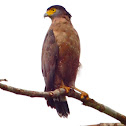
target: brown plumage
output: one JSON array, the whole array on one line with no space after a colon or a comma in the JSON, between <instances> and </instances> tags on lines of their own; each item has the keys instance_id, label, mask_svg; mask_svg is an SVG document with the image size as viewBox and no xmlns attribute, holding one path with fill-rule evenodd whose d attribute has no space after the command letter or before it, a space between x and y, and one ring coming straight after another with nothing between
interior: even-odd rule
<instances>
[{"instance_id":1,"label":"brown plumage","mask_svg":"<svg viewBox=\"0 0 126 126\"><path fill-rule=\"evenodd\" d=\"M54 90L58 88L66 86L69 87L74 87L75 85L75 81L79 65L80 49L80 43L79 38L77 33L73 27L71 22L70 20L71 16L66 10L64 7L57 5L49 7L45 15L43 16L52 18L52 23L48 31L43 45L42 54L42 71L45 81L46 85L45 87L45 91L49 91ZM61 96L57 98L46 98L47 102L48 106L49 106L56 109L59 115L60 116L67 117L69 113L69 109L65 96Z\"/></svg>"}]
</instances>

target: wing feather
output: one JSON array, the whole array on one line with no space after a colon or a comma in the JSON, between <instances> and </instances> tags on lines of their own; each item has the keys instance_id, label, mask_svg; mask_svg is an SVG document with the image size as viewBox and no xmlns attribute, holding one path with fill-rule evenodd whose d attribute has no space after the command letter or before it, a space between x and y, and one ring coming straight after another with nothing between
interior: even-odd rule
<instances>
[{"instance_id":1,"label":"wing feather","mask_svg":"<svg viewBox=\"0 0 126 126\"><path fill-rule=\"evenodd\" d=\"M46 84L45 91L49 91L54 90L54 84L55 70L58 57L59 49L59 48L55 40L55 36L54 35L53 30L49 30L47 34L43 45L42 54L42 71L45 81Z\"/></svg>"}]
</instances>

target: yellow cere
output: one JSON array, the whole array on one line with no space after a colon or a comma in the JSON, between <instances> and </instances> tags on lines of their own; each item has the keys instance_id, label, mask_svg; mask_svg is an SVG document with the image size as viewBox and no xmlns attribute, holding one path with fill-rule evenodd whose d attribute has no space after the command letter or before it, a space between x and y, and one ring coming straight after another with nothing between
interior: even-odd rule
<instances>
[{"instance_id":1,"label":"yellow cere","mask_svg":"<svg viewBox=\"0 0 126 126\"><path fill-rule=\"evenodd\" d=\"M49 9L46 13L49 15L47 16L49 16L53 15L56 11L56 9L54 8Z\"/></svg>"}]
</instances>

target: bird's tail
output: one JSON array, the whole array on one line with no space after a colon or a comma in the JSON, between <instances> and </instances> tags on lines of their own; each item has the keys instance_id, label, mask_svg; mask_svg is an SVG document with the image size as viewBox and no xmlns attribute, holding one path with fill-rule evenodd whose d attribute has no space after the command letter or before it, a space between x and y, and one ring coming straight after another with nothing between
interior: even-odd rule
<instances>
[{"instance_id":1,"label":"bird's tail","mask_svg":"<svg viewBox=\"0 0 126 126\"><path fill-rule=\"evenodd\" d=\"M51 108L55 108L56 109L59 116L62 117L67 117L70 112L69 109L67 101L65 96L61 96L57 98L49 98L45 99L47 100L47 105L51 107Z\"/></svg>"}]
</instances>

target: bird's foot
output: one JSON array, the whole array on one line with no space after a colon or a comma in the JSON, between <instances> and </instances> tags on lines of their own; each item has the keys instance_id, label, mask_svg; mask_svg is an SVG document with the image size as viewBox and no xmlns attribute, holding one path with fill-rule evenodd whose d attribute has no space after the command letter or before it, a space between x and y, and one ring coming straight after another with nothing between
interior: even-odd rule
<instances>
[{"instance_id":1,"label":"bird's foot","mask_svg":"<svg viewBox=\"0 0 126 126\"><path fill-rule=\"evenodd\" d=\"M85 92L75 87L74 88L75 90L81 93L81 99L85 98L87 101L89 99L89 95Z\"/></svg>"},{"instance_id":2,"label":"bird's foot","mask_svg":"<svg viewBox=\"0 0 126 126\"><path fill-rule=\"evenodd\" d=\"M69 93L70 89L71 88L64 85L60 87L63 88L66 90L66 93Z\"/></svg>"},{"instance_id":3,"label":"bird's foot","mask_svg":"<svg viewBox=\"0 0 126 126\"><path fill-rule=\"evenodd\" d=\"M86 92L82 91L81 94L81 99L85 98L87 101L89 98L89 96Z\"/></svg>"},{"instance_id":4,"label":"bird's foot","mask_svg":"<svg viewBox=\"0 0 126 126\"><path fill-rule=\"evenodd\" d=\"M69 92L71 88L65 85L63 81L62 82L60 88L64 88L66 91L66 93L70 93Z\"/></svg>"}]
</instances>

